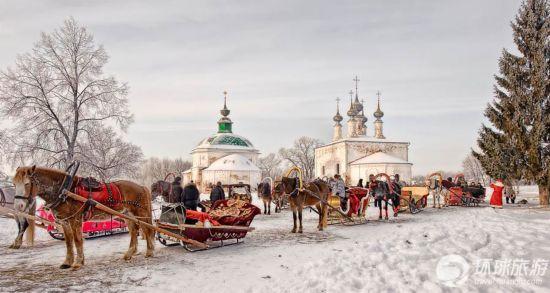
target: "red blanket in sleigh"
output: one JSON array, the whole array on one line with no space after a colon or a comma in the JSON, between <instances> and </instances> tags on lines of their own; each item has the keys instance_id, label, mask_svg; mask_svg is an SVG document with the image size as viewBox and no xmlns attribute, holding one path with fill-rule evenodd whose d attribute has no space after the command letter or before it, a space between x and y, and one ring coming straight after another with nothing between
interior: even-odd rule
<instances>
[{"instance_id":1,"label":"red blanket in sleigh","mask_svg":"<svg viewBox=\"0 0 550 293\"><path fill-rule=\"evenodd\" d=\"M215 220L224 225L245 226L249 226L255 216L256 215L261 213L261 210L257 207L245 201L237 200L231 200L219 200L214 203L211 209L208 214Z\"/></svg>"}]
</instances>

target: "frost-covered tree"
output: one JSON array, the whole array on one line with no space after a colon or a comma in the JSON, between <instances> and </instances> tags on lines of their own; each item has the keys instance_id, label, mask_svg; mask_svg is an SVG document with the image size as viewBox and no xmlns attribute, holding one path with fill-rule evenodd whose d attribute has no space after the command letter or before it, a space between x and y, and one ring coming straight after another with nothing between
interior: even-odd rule
<instances>
[{"instance_id":1,"label":"frost-covered tree","mask_svg":"<svg viewBox=\"0 0 550 293\"><path fill-rule=\"evenodd\" d=\"M267 155L259 158L258 161L258 166L262 172L262 178L269 177L270 177L275 180L275 178L281 176L282 172L281 165L282 160L281 159L278 155L274 153L271 153Z\"/></svg>"},{"instance_id":2,"label":"frost-covered tree","mask_svg":"<svg viewBox=\"0 0 550 293\"><path fill-rule=\"evenodd\" d=\"M489 179L482 166L480 162L476 157L471 154L469 154L462 162L463 169L463 173L467 181L473 181L477 183L480 183L485 186L489 183Z\"/></svg>"},{"instance_id":3,"label":"frost-covered tree","mask_svg":"<svg viewBox=\"0 0 550 293\"><path fill-rule=\"evenodd\" d=\"M18 56L13 67L0 71L0 113L3 119L9 119L7 133L9 148L6 153L13 164L31 163L63 168L75 159L85 160L82 151L91 147L82 145L86 142L84 134L94 131L96 127L103 127L106 122L124 131L132 121L132 116L129 111L127 97L128 87L123 83L119 83L114 77L104 74L103 69L108 60L108 55L102 46L94 43L93 35L84 27L79 25L74 19L67 19L64 25L50 33L42 33L40 39L34 46L32 51Z\"/></svg>"},{"instance_id":4,"label":"frost-covered tree","mask_svg":"<svg viewBox=\"0 0 550 293\"><path fill-rule=\"evenodd\" d=\"M123 140L121 136L115 132L112 128L106 127L98 127L86 132L84 142L81 144L83 148L80 157L82 161L81 171L85 174L89 174L108 181L115 179L127 178L132 179L138 178L141 174L141 164L143 160L143 155L141 148L129 142Z\"/></svg>"},{"instance_id":5,"label":"frost-covered tree","mask_svg":"<svg viewBox=\"0 0 550 293\"><path fill-rule=\"evenodd\" d=\"M495 96L493 103L489 104L484 114L491 123L492 127L483 125L477 142L482 152L473 152L474 156L480 161L484 169L491 177L517 180L522 179L536 182L539 188L540 205L548 206L549 200L550 178L550 66L550 22L549 18L550 10L548 0L528 0L523 2L515 19L511 24L513 31L513 38L519 54L515 54L504 49L499 62L499 74L495 76L496 84L494 88Z\"/></svg>"},{"instance_id":6,"label":"frost-covered tree","mask_svg":"<svg viewBox=\"0 0 550 293\"><path fill-rule=\"evenodd\" d=\"M161 159L156 157L151 157L145 161L142 165L141 176L140 182L147 186L158 180L164 180L167 175L171 173L175 176L182 176L182 172L187 170L192 167L192 163L181 158L172 159L166 158ZM168 180L174 180L171 176Z\"/></svg>"},{"instance_id":7,"label":"frost-covered tree","mask_svg":"<svg viewBox=\"0 0 550 293\"><path fill-rule=\"evenodd\" d=\"M322 145L320 140L304 136L299 138L294 142L293 147L289 148L280 148L279 153L280 157L288 161L292 164L301 168L303 172L303 176L305 180L313 179L314 175L315 160L315 148L316 148Z\"/></svg>"}]
</instances>

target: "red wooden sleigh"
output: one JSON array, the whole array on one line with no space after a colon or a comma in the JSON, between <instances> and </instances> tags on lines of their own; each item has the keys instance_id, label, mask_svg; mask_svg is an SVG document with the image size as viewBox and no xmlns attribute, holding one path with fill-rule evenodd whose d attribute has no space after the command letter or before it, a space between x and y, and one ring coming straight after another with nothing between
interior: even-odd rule
<instances>
[{"instance_id":1,"label":"red wooden sleigh","mask_svg":"<svg viewBox=\"0 0 550 293\"><path fill-rule=\"evenodd\" d=\"M259 208L247 202L240 201L239 215L216 215L217 211L221 211L228 208L237 201L231 200L221 200L214 203L209 213L203 213L191 211L186 211L184 207L179 204L165 204L162 208L162 213L160 217L156 222L157 227L161 228L193 240L206 244L207 248L197 248L190 244L181 242L177 239L161 233L157 233L157 238L160 243L167 246L180 245L189 251L194 251L217 248L224 246L242 243L242 239L246 237L247 233L254 230L250 225L254 217L262 212ZM189 224L190 220L197 221L195 224Z\"/></svg>"}]
</instances>

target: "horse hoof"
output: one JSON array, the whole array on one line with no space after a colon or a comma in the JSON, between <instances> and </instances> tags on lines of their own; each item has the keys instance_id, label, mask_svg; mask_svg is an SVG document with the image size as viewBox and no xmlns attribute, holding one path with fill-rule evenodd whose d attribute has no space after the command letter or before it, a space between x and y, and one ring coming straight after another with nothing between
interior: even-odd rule
<instances>
[{"instance_id":1,"label":"horse hoof","mask_svg":"<svg viewBox=\"0 0 550 293\"><path fill-rule=\"evenodd\" d=\"M9 246L9 249L19 249L20 247L20 245L17 245L13 244Z\"/></svg>"},{"instance_id":2,"label":"horse hoof","mask_svg":"<svg viewBox=\"0 0 550 293\"><path fill-rule=\"evenodd\" d=\"M269 213L268 211L268 215L271 215L270 211Z\"/></svg>"},{"instance_id":3,"label":"horse hoof","mask_svg":"<svg viewBox=\"0 0 550 293\"><path fill-rule=\"evenodd\" d=\"M66 269L71 268L71 266L67 264L62 264L60 267L60 269Z\"/></svg>"},{"instance_id":4,"label":"horse hoof","mask_svg":"<svg viewBox=\"0 0 550 293\"><path fill-rule=\"evenodd\" d=\"M294 230L291 230L291 233L296 233L296 229L292 229Z\"/></svg>"},{"instance_id":5,"label":"horse hoof","mask_svg":"<svg viewBox=\"0 0 550 293\"><path fill-rule=\"evenodd\" d=\"M153 255L153 252L148 252L150 251L146 252L145 257L146 258L153 257L154 253Z\"/></svg>"},{"instance_id":6,"label":"horse hoof","mask_svg":"<svg viewBox=\"0 0 550 293\"><path fill-rule=\"evenodd\" d=\"M73 264L72 267L71 267L73 271L79 270L82 266L82 264Z\"/></svg>"},{"instance_id":7,"label":"horse hoof","mask_svg":"<svg viewBox=\"0 0 550 293\"><path fill-rule=\"evenodd\" d=\"M131 260L132 256L130 253L130 255L126 254L123 256L123 258L126 262L127 261Z\"/></svg>"},{"instance_id":8,"label":"horse hoof","mask_svg":"<svg viewBox=\"0 0 550 293\"><path fill-rule=\"evenodd\" d=\"M304 232L301 230L299 230L298 233L300 233L300 234Z\"/></svg>"}]
</instances>

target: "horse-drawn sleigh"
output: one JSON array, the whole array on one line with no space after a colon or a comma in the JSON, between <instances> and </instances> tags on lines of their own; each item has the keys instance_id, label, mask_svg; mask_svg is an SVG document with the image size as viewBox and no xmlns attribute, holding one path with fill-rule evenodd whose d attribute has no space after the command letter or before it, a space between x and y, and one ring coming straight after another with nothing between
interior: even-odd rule
<instances>
[{"instance_id":1,"label":"horse-drawn sleigh","mask_svg":"<svg viewBox=\"0 0 550 293\"><path fill-rule=\"evenodd\" d=\"M67 250L65 260L61 266L62 269L70 268L77 269L84 265L84 258L82 225L84 218L103 220L113 217L117 217L125 221L130 235L130 244L128 250L124 255L124 260L129 260L137 251L137 237L139 229L147 244L146 258L153 256L155 232L176 240L180 243L191 246L195 249L208 249L209 245L199 233L190 235L183 233L176 233L162 227L168 223L159 222L153 225L151 194L147 188L128 181L121 180L106 184L102 183L97 192L80 192L89 187L81 177L75 176L80 163L76 162L70 165L66 171L37 167L18 167L13 182L16 190L15 203L19 210L13 212L20 230L12 248L19 248L26 229L38 219L34 214L33 210L36 205L36 197L42 198L45 202L45 207L49 209L55 217L55 222L50 223L62 229ZM201 230L215 236L217 231L226 235L209 237L213 240L233 239L240 239L246 235L241 226L237 227L221 227ZM178 227L177 232L186 230L191 231L191 227ZM225 232L220 232L219 228L226 228ZM250 213L255 214L260 209L256 209ZM246 233L252 229L245 227ZM245 224L249 225L253 217ZM197 241L191 237L198 237ZM76 257L74 252L76 247Z\"/></svg>"},{"instance_id":2,"label":"horse-drawn sleigh","mask_svg":"<svg viewBox=\"0 0 550 293\"><path fill-rule=\"evenodd\" d=\"M237 199L230 199L228 200L219 200L214 203L207 213L188 210L182 205L178 203L171 203L163 204L161 208L162 212L159 218L156 222L157 226L182 236L209 245L206 247L197 247L189 243L183 242L178 239L162 233L157 233L157 238L160 243L166 246L181 245L188 251L193 251L214 248L241 243L242 239L246 237L247 233L255 229L249 226L256 215L261 213L260 209L248 202Z\"/></svg>"},{"instance_id":3,"label":"horse-drawn sleigh","mask_svg":"<svg viewBox=\"0 0 550 293\"><path fill-rule=\"evenodd\" d=\"M442 180L441 184L448 192L448 201L449 205L458 206L471 207L478 206L485 201L485 188L478 186L468 186L465 180L463 174L459 174L455 176L453 181L446 180Z\"/></svg>"}]
</instances>

